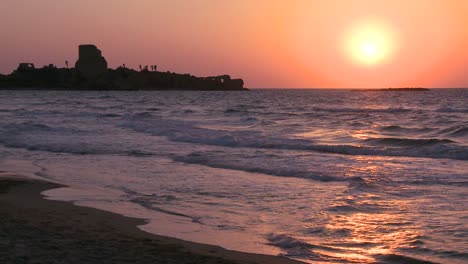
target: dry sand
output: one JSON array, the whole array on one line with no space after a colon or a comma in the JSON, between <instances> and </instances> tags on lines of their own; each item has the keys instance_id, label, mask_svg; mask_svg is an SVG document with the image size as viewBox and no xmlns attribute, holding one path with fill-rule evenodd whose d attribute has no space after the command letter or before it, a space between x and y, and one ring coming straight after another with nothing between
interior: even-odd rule
<instances>
[{"instance_id":1,"label":"dry sand","mask_svg":"<svg viewBox=\"0 0 468 264\"><path fill-rule=\"evenodd\" d=\"M61 187L57 184L21 178L11 174L0 173L0 263L85 263L189 263L193 264L204 263L216 263L223 264L234 263L295 264L300 263L286 258L236 252L223 249L219 247L199 244L151 234L139 230L136 226L143 224L143 220L125 217L115 214L90 208L75 206L70 203L43 199L40 193L44 190Z\"/></svg>"}]
</instances>

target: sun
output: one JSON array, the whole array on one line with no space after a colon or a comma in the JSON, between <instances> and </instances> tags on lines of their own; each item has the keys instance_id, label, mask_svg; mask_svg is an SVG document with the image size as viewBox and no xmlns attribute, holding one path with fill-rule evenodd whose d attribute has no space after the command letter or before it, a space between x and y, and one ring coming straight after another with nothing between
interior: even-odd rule
<instances>
[{"instance_id":1,"label":"sun","mask_svg":"<svg viewBox=\"0 0 468 264\"><path fill-rule=\"evenodd\" d=\"M385 58L387 52L384 48L384 46L374 41L363 41L362 43L358 43L355 48L354 53L355 59L359 61L359 62L363 62L367 64L375 64L381 61Z\"/></svg>"},{"instance_id":2,"label":"sun","mask_svg":"<svg viewBox=\"0 0 468 264\"><path fill-rule=\"evenodd\" d=\"M392 59L396 49L396 37L392 30L387 26L381 23L371 22L364 23L360 23L351 28L346 36L345 45L345 51L349 58L355 63L362 65L380 65L385 63Z\"/></svg>"},{"instance_id":3,"label":"sun","mask_svg":"<svg viewBox=\"0 0 468 264\"><path fill-rule=\"evenodd\" d=\"M362 46L362 51L365 56L371 58L375 58L379 55L379 51L378 46L373 43L367 43Z\"/></svg>"}]
</instances>

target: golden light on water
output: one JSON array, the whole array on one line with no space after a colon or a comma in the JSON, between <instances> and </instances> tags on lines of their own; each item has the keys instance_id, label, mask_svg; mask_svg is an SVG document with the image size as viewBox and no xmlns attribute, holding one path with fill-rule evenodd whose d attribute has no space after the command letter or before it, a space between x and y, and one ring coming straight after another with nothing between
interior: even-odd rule
<instances>
[{"instance_id":1,"label":"golden light on water","mask_svg":"<svg viewBox=\"0 0 468 264\"><path fill-rule=\"evenodd\" d=\"M336 247L338 253L332 253L328 252L328 255L338 258L361 263L374 263L375 259L370 256L393 254L397 248L403 245L407 245L418 238L420 234L414 229L403 229L398 226L405 221L397 214L373 213L356 213L354 214L332 216L332 221L326 227L331 230L352 230L349 238L345 239L342 243L343 247ZM405 205L399 204L395 204L396 207Z\"/></svg>"},{"instance_id":2,"label":"golden light on water","mask_svg":"<svg viewBox=\"0 0 468 264\"><path fill-rule=\"evenodd\" d=\"M404 200L383 198L377 188L375 191L361 192L356 193L351 190L335 200L332 206L350 211L348 213L338 214L329 214L330 220L325 227L333 233L347 233L342 238L338 238L335 242L328 245L336 250L332 251L322 251L322 253L333 258L344 260L357 263L375 263L378 256L396 254L399 247L411 247L413 242L418 240L421 234L417 227L411 224L404 213L399 212L409 211L411 206L410 202ZM355 188L360 188L360 185L373 186L375 180L385 180L382 176L384 170L396 166L389 163L382 163L383 158L378 158L363 156L352 157L357 161L357 166L348 169L345 173L348 177L358 177L362 175L368 175L371 176L361 181L357 180ZM375 208L385 209L383 212Z\"/></svg>"}]
</instances>

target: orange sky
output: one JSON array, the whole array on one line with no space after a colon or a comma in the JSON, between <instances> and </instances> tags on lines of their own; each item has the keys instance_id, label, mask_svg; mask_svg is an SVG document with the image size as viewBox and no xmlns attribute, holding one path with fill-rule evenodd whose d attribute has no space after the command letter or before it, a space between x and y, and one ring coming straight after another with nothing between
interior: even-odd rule
<instances>
[{"instance_id":1,"label":"orange sky","mask_svg":"<svg viewBox=\"0 0 468 264\"><path fill-rule=\"evenodd\" d=\"M247 87L273 88L278 87L302 88L317 87L387 87L410 86L439 87L468 87L468 4L465 0L244 0L229 1L209 0L79 0L2 0L0 12L0 72L8 73L16 67L18 62L32 62L38 65L53 63L63 67L65 59L74 62L77 58L77 44L93 43L99 46L112 68L122 64L136 68L140 65L158 64L158 69L198 75L218 75L226 73L245 79ZM383 58L374 63L363 63L361 53L352 51L353 40L368 28L380 40L376 53Z\"/></svg>"}]
</instances>

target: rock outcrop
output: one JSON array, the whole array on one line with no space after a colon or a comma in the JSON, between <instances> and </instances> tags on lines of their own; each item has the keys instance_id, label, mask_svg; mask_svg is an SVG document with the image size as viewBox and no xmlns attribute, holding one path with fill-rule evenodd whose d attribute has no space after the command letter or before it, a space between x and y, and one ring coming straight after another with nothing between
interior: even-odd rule
<instances>
[{"instance_id":1,"label":"rock outcrop","mask_svg":"<svg viewBox=\"0 0 468 264\"><path fill-rule=\"evenodd\" d=\"M147 66L141 66L139 71L128 68L124 65L115 69L108 69L106 60L102 55L101 51L95 45L79 45L79 58L75 65L75 68L69 69L67 60L65 63L67 68L58 68L54 65L45 66L41 68L37 68L31 63L22 63L12 74L4 76L0 76L0 88L8 89L15 88L30 88L57 89L68 90L72 89L77 90L210 90L214 91L237 90L245 90L243 79L231 79L230 75L225 75L209 77L198 77L188 74L180 74L172 72L163 72L157 71L157 66L152 65L151 72Z\"/></svg>"},{"instance_id":2,"label":"rock outcrop","mask_svg":"<svg viewBox=\"0 0 468 264\"><path fill-rule=\"evenodd\" d=\"M94 80L98 78L104 74L107 70L107 63L106 59L102 56L102 52L94 45L79 45L79 58L75 65L76 70L81 76L87 80Z\"/></svg>"}]
</instances>

